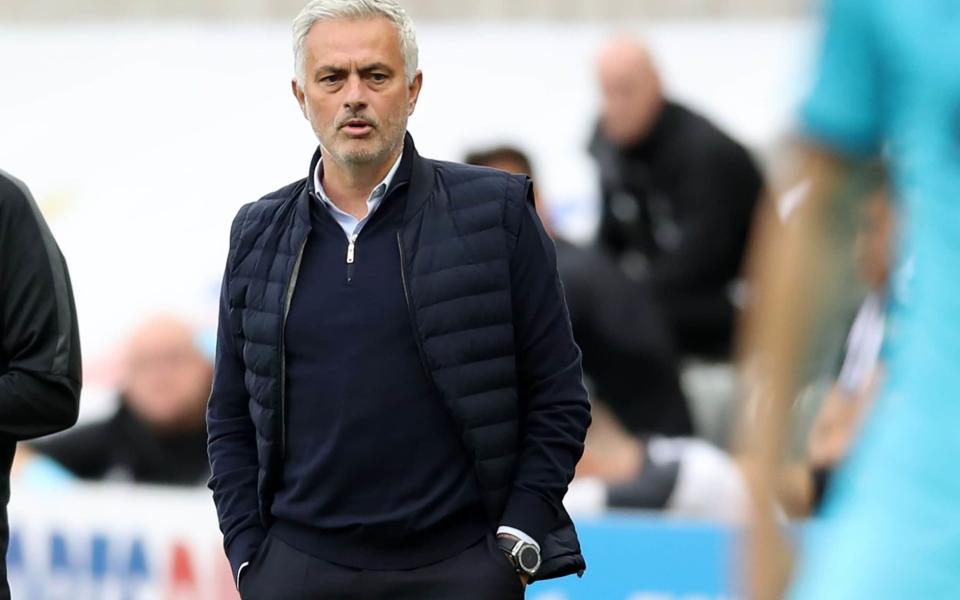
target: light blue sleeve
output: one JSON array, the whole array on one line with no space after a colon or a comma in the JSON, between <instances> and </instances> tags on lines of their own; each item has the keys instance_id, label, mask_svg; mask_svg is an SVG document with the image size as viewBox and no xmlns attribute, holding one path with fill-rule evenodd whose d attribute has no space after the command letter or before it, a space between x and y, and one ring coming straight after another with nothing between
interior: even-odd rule
<instances>
[{"instance_id":1,"label":"light blue sleeve","mask_svg":"<svg viewBox=\"0 0 960 600\"><path fill-rule=\"evenodd\" d=\"M877 153L882 140L882 110L880 92L881 70L876 37L875 0L827 0L825 27L813 88L801 110L801 123L804 133L814 141L825 145L842 154L864 157Z\"/></svg>"}]
</instances>

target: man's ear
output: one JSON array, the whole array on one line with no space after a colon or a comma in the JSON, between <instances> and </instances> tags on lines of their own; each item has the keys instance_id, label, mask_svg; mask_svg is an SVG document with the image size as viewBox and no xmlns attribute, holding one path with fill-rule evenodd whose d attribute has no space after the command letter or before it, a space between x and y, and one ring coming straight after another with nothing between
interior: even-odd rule
<instances>
[{"instance_id":1,"label":"man's ear","mask_svg":"<svg viewBox=\"0 0 960 600\"><path fill-rule=\"evenodd\" d=\"M297 79L294 77L291 81L291 89L300 107L302 113L305 118L309 119L306 108L305 101L305 93L298 83Z\"/></svg>"},{"instance_id":2,"label":"man's ear","mask_svg":"<svg viewBox=\"0 0 960 600\"><path fill-rule=\"evenodd\" d=\"M422 89L423 76L422 71L418 70L413 81L409 84L408 117L414 113L421 89Z\"/></svg>"}]
</instances>

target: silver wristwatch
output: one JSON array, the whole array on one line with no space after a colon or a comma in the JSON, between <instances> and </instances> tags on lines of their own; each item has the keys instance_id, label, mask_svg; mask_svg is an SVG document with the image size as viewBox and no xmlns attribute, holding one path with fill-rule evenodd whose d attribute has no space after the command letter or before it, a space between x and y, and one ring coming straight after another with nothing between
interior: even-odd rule
<instances>
[{"instance_id":1,"label":"silver wristwatch","mask_svg":"<svg viewBox=\"0 0 960 600\"><path fill-rule=\"evenodd\" d=\"M541 564L541 558L540 551L535 545L524 541L512 535L506 534L499 534L496 539L498 547L505 553L518 572L531 576L535 575Z\"/></svg>"}]
</instances>

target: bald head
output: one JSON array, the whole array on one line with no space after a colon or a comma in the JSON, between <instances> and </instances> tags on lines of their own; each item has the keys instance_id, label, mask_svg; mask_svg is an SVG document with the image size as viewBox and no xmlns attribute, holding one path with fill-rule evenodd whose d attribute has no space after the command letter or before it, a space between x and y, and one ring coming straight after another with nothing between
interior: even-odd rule
<instances>
[{"instance_id":1,"label":"bald head","mask_svg":"<svg viewBox=\"0 0 960 600\"><path fill-rule=\"evenodd\" d=\"M644 45L629 37L619 37L610 41L601 49L596 62L596 69L603 99L601 118L601 127L604 135L617 146L624 147L640 142L648 133L659 115L663 102L661 83L649 51Z\"/></svg>"},{"instance_id":2,"label":"bald head","mask_svg":"<svg viewBox=\"0 0 960 600\"><path fill-rule=\"evenodd\" d=\"M195 429L202 426L205 407L211 384L212 368L210 362L196 344L196 330L191 324L172 316L156 316L136 328L128 342L123 385L124 397L130 409L152 426L165 430L182 430Z\"/></svg>"},{"instance_id":3,"label":"bald head","mask_svg":"<svg viewBox=\"0 0 960 600\"><path fill-rule=\"evenodd\" d=\"M164 341L182 344L192 344L194 336L194 331L192 326L184 320L171 315L156 315L138 325L131 334L129 342L131 352L151 346L159 342Z\"/></svg>"}]
</instances>

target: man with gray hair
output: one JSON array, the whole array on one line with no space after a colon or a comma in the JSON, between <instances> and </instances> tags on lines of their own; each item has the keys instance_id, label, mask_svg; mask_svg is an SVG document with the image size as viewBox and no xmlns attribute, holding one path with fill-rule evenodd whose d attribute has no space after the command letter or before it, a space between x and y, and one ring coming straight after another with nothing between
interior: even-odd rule
<instances>
[{"instance_id":1,"label":"man with gray hair","mask_svg":"<svg viewBox=\"0 0 960 600\"><path fill-rule=\"evenodd\" d=\"M590 413L556 265L555 250L536 215L530 179L493 170L421 158L406 128L422 87L413 25L395 0L313 0L294 21L295 98L320 141L306 177L241 208L233 224L222 290L215 376L207 413L213 491L226 551L243 598L432 599L521 599L528 582L582 572L585 567L574 527L561 502L582 452Z\"/></svg>"}]
</instances>

